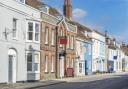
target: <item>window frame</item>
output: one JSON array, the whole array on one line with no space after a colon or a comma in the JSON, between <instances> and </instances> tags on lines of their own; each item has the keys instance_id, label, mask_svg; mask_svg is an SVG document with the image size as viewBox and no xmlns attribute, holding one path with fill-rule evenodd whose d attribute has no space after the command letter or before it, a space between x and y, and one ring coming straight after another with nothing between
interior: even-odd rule
<instances>
[{"instance_id":1,"label":"window frame","mask_svg":"<svg viewBox=\"0 0 128 89\"><path fill-rule=\"evenodd\" d=\"M45 61L44 59L45 65L45 67L44 72L47 73L48 73L49 69L48 71L48 63L49 65L48 60L49 56L47 55L45 55Z\"/></svg>"},{"instance_id":2,"label":"window frame","mask_svg":"<svg viewBox=\"0 0 128 89\"><path fill-rule=\"evenodd\" d=\"M70 47L73 51L74 47L74 39L75 39L73 35L69 38L71 39L70 45L71 43Z\"/></svg>"},{"instance_id":3,"label":"window frame","mask_svg":"<svg viewBox=\"0 0 128 89\"><path fill-rule=\"evenodd\" d=\"M27 25L26 28L27 26L26 35L26 42L29 42L40 43L40 22L34 21L27 21ZM29 28L29 23L33 23L33 29L32 33L33 37L32 35L32 40L29 40L28 38L29 34L28 36ZM39 26L38 41L35 40L35 33L36 35L35 29L35 25L38 24Z\"/></svg>"},{"instance_id":4,"label":"window frame","mask_svg":"<svg viewBox=\"0 0 128 89\"><path fill-rule=\"evenodd\" d=\"M34 36L34 40L35 42L39 42L40 40L40 23L39 22L35 22L35 26L34 29L35 27L34 31L35 29L34 33L35 31ZM36 32L36 25L37 23L39 27L38 28L38 32ZM36 40L36 34L38 34L38 40Z\"/></svg>"},{"instance_id":5,"label":"window frame","mask_svg":"<svg viewBox=\"0 0 128 89\"><path fill-rule=\"evenodd\" d=\"M26 54L27 65L28 67L28 62L27 55L31 53L32 55L32 71L28 71L27 69L27 73L40 73L40 52L37 52L37 51L33 53L32 51L27 51ZM35 55L38 55L38 70L35 70L35 62L36 64L35 59Z\"/></svg>"},{"instance_id":6,"label":"window frame","mask_svg":"<svg viewBox=\"0 0 128 89\"><path fill-rule=\"evenodd\" d=\"M44 37L45 35L44 40L45 38L44 42L45 40L44 44L47 45L49 44L49 27L45 27L45 32Z\"/></svg>"},{"instance_id":7,"label":"window frame","mask_svg":"<svg viewBox=\"0 0 128 89\"><path fill-rule=\"evenodd\" d=\"M55 71L54 67L55 63L54 58L55 60L55 56L52 55L51 58L51 73L54 73Z\"/></svg>"},{"instance_id":8,"label":"window frame","mask_svg":"<svg viewBox=\"0 0 128 89\"><path fill-rule=\"evenodd\" d=\"M55 29L52 29L51 32L51 45L54 46L55 46Z\"/></svg>"},{"instance_id":9,"label":"window frame","mask_svg":"<svg viewBox=\"0 0 128 89\"><path fill-rule=\"evenodd\" d=\"M14 18L13 17L12 24L12 39L16 39L15 40L17 39L17 32L18 34L17 29L18 25L17 27L18 23L18 19ZM14 30L15 28L15 37L13 37ZM14 27L14 20L16 22Z\"/></svg>"}]
</instances>

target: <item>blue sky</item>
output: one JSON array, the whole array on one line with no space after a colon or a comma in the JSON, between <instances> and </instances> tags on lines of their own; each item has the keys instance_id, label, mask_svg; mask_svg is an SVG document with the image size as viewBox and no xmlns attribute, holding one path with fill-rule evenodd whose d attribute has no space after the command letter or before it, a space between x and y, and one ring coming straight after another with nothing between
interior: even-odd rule
<instances>
[{"instance_id":1,"label":"blue sky","mask_svg":"<svg viewBox=\"0 0 128 89\"><path fill-rule=\"evenodd\" d=\"M123 41L127 42L128 44L128 0L72 0L73 8L73 14L74 20L78 21L83 24L93 29L95 29L99 30L103 32L106 30L108 31L108 33L117 38L120 42ZM42 0L46 3L51 6L56 8L61 12L62 12L63 6L63 0Z\"/></svg>"}]
</instances>

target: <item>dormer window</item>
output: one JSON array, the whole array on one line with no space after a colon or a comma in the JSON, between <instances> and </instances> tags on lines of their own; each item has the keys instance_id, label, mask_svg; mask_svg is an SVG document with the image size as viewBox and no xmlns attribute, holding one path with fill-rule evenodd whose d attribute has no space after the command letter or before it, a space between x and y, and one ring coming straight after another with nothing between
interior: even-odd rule
<instances>
[{"instance_id":1,"label":"dormer window","mask_svg":"<svg viewBox=\"0 0 128 89\"><path fill-rule=\"evenodd\" d=\"M88 32L86 30L85 32L85 36L88 36Z\"/></svg>"},{"instance_id":2,"label":"dormer window","mask_svg":"<svg viewBox=\"0 0 128 89\"><path fill-rule=\"evenodd\" d=\"M25 3L25 0L19 0L20 2Z\"/></svg>"},{"instance_id":3,"label":"dormer window","mask_svg":"<svg viewBox=\"0 0 128 89\"><path fill-rule=\"evenodd\" d=\"M49 14L49 7L47 6L43 6L39 9L42 11L48 14Z\"/></svg>"}]
</instances>

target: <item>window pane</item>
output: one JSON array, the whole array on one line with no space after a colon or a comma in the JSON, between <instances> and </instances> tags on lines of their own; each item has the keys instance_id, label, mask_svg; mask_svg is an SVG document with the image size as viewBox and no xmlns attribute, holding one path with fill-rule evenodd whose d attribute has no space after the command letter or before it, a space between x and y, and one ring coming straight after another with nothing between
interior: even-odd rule
<instances>
[{"instance_id":1,"label":"window pane","mask_svg":"<svg viewBox=\"0 0 128 89\"><path fill-rule=\"evenodd\" d=\"M37 71L38 71L38 66L39 64L38 63L34 63L34 70Z\"/></svg>"},{"instance_id":2,"label":"window pane","mask_svg":"<svg viewBox=\"0 0 128 89\"><path fill-rule=\"evenodd\" d=\"M35 54L35 63L39 63L39 55L37 54Z\"/></svg>"},{"instance_id":3,"label":"window pane","mask_svg":"<svg viewBox=\"0 0 128 89\"><path fill-rule=\"evenodd\" d=\"M33 40L33 32L28 32L28 40Z\"/></svg>"},{"instance_id":4,"label":"window pane","mask_svg":"<svg viewBox=\"0 0 128 89\"><path fill-rule=\"evenodd\" d=\"M39 33L35 33L35 41L39 41Z\"/></svg>"},{"instance_id":5,"label":"window pane","mask_svg":"<svg viewBox=\"0 0 128 89\"><path fill-rule=\"evenodd\" d=\"M45 31L45 44L48 44L48 36L49 38L48 33L49 35L48 30L50 29L46 28Z\"/></svg>"},{"instance_id":6,"label":"window pane","mask_svg":"<svg viewBox=\"0 0 128 89\"><path fill-rule=\"evenodd\" d=\"M32 55L33 54L29 53L28 52L27 59L28 62L32 62Z\"/></svg>"},{"instance_id":7,"label":"window pane","mask_svg":"<svg viewBox=\"0 0 128 89\"><path fill-rule=\"evenodd\" d=\"M67 36L67 42L68 40L67 44L67 48L70 48L70 36Z\"/></svg>"},{"instance_id":8,"label":"window pane","mask_svg":"<svg viewBox=\"0 0 128 89\"><path fill-rule=\"evenodd\" d=\"M33 24L34 23L30 22L28 24L28 31L33 31Z\"/></svg>"},{"instance_id":9,"label":"window pane","mask_svg":"<svg viewBox=\"0 0 128 89\"><path fill-rule=\"evenodd\" d=\"M24 3L26 1L24 0L20 0L20 2Z\"/></svg>"},{"instance_id":10,"label":"window pane","mask_svg":"<svg viewBox=\"0 0 128 89\"><path fill-rule=\"evenodd\" d=\"M35 26L35 41L39 41L39 24L36 23Z\"/></svg>"},{"instance_id":11,"label":"window pane","mask_svg":"<svg viewBox=\"0 0 128 89\"><path fill-rule=\"evenodd\" d=\"M27 56L27 71L32 71L32 53L28 53Z\"/></svg>"},{"instance_id":12,"label":"window pane","mask_svg":"<svg viewBox=\"0 0 128 89\"><path fill-rule=\"evenodd\" d=\"M30 22L28 24L28 40L33 40L33 24L34 23Z\"/></svg>"},{"instance_id":13,"label":"window pane","mask_svg":"<svg viewBox=\"0 0 128 89\"><path fill-rule=\"evenodd\" d=\"M55 39L55 33L53 29L52 32L52 37L51 35L52 39L51 37L52 41L52 45L54 45Z\"/></svg>"},{"instance_id":14,"label":"window pane","mask_svg":"<svg viewBox=\"0 0 128 89\"><path fill-rule=\"evenodd\" d=\"M45 56L45 72L48 72L48 56Z\"/></svg>"},{"instance_id":15,"label":"window pane","mask_svg":"<svg viewBox=\"0 0 128 89\"><path fill-rule=\"evenodd\" d=\"M35 26L35 33L39 33L39 24L36 23Z\"/></svg>"},{"instance_id":16,"label":"window pane","mask_svg":"<svg viewBox=\"0 0 128 89\"><path fill-rule=\"evenodd\" d=\"M13 28L12 37L15 38L16 38L16 34L17 24L17 19L13 19Z\"/></svg>"},{"instance_id":17,"label":"window pane","mask_svg":"<svg viewBox=\"0 0 128 89\"><path fill-rule=\"evenodd\" d=\"M27 71L32 71L32 63L27 63Z\"/></svg>"},{"instance_id":18,"label":"window pane","mask_svg":"<svg viewBox=\"0 0 128 89\"><path fill-rule=\"evenodd\" d=\"M52 56L51 61L51 72L54 72L54 56Z\"/></svg>"}]
</instances>

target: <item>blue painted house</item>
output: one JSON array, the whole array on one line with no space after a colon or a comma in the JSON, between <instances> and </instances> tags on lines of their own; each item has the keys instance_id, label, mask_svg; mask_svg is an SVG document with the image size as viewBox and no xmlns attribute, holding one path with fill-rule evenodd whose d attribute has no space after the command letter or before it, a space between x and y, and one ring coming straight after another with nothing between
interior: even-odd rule
<instances>
[{"instance_id":1,"label":"blue painted house","mask_svg":"<svg viewBox=\"0 0 128 89\"><path fill-rule=\"evenodd\" d=\"M84 76L88 74L91 74L92 72L92 48L91 33L92 31L88 28L76 22L72 22L73 24L77 26L77 30L76 45L76 61L75 68L76 66L75 72L77 76L81 76L85 75Z\"/></svg>"}]
</instances>

